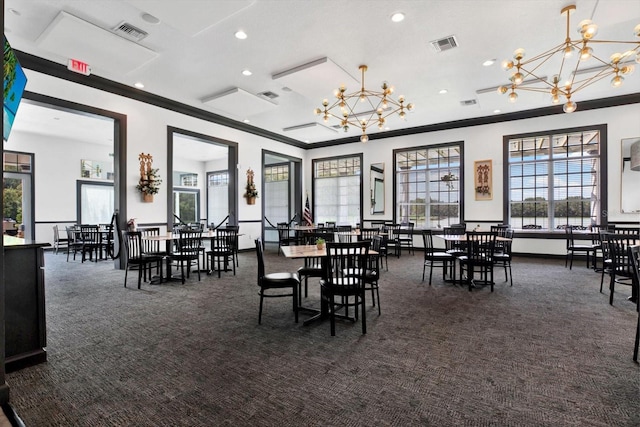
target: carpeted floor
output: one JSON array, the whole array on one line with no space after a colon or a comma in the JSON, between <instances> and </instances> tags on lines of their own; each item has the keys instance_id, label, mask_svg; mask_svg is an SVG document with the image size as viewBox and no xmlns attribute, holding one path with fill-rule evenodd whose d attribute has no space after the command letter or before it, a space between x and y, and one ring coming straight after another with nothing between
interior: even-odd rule
<instances>
[{"instance_id":1,"label":"carpeted floor","mask_svg":"<svg viewBox=\"0 0 640 427\"><path fill-rule=\"evenodd\" d=\"M570 272L561 260L514 259L514 287L507 286L500 271L494 293L487 287L472 292L442 282L440 272L434 274L434 285L421 284L422 253L389 260L389 272L384 272L381 283L382 315L369 305L367 334L362 336L360 323L338 322L336 337L330 337L328 322L305 326L295 323L289 299L266 300L262 325L257 325L258 303L255 253L242 253L238 273L192 279L184 285L177 283L136 287L133 279L125 290L122 271L114 270L110 262L93 263L65 262L65 255L46 254L46 284L48 340L48 362L6 375L13 407L27 426L519 426L640 426L640 367L631 360L637 314L633 304L625 300L631 289L619 285L613 306L608 305L608 292L598 293L600 275L577 263ZM268 271L295 270L302 262L276 256L272 247L267 254ZM318 289L314 283L305 305L318 304Z\"/></svg>"}]
</instances>

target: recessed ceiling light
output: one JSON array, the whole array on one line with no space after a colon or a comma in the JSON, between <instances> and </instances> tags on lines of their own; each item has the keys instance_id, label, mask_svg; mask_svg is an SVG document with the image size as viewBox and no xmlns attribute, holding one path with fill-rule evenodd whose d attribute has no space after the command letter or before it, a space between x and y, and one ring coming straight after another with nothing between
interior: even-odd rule
<instances>
[{"instance_id":1,"label":"recessed ceiling light","mask_svg":"<svg viewBox=\"0 0 640 427\"><path fill-rule=\"evenodd\" d=\"M285 86L285 87L282 88L282 91L286 92L290 92L293 90L290 88Z\"/></svg>"},{"instance_id":2,"label":"recessed ceiling light","mask_svg":"<svg viewBox=\"0 0 640 427\"><path fill-rule=\"evenodd\" d=\"M488 67L492 65L496 62L496 59L491 59L484 61L482 64L483 66Z\"/></svg>"},{"instance_id":3,"label":"recessed ceiling light","mask_svg":"<svg viewBox=\"0 0 640 427\"><path fill-rule=\"evenodd\" d=\"M242 74L245 76L251 76L252 74L252 72L250 70L246 69L242 71Z\"/></svg>"},{"instance_id":4,"label":"recessed ceiling light","mask_svg":"<svg viewBox=\"0 0 640 427\"><path fill-rule=\"evenodd\" d=\"M396 12L391 16L391 20L394 22L400 22L404 20L405 16L405 14L401 12Z\"/></svg>"},{"instance_id":5,"label":"recessed ceiling light","mask_svg":"<svg viewBox=\"0 0 640 427\"><path fill-rule=\"evenodd\" d=\"M140 82L136 82L134 85L135 87L140 89L144 88L144 84Z\"/></svg>"},{"instance_id":6,"label":"recessed ceiling light","mask_svg":"<svg viewBox=\"0 0 640 427\"><path fill-rule=\"evenodd\" d=\"M152 24L156 24L160 23L160 19L148 13L143 13L141 16L143 20L147 22Z\"/></svg>"},{"instance_id":7,"label":"recessed ceiling light","mask_svg":"<svg viewBox=\"0 0 640 427\"><path fill-rule=\"evenodd\" d=\"M235 37L238 39L243 40L247 38L247 34L244 31L240 30L235 33Z\"/></svg>"},{"instance_id":8,"label":"recessed ceiling light","mask_svg":"<svg viewBox=\"0 0 640 427\"><path fill-rule=\"evenodd\" d=\"M250 123L250 120L248 119L244 119L243 122L246 123Z\"/></svg>"},{"instance_id":9,"label":"recessed ceiling light","mask_svg":"<svg viewBox=\"0 0 640 427\"><path fill-rule=\"evenodd\" d=\"M496 109L492 112L496 114L501 112L501 110L500 109Z\"/></svg>"},{"instance_id":10,"label":"recessed ceiling light","mask_svg":"<svg viewBox=\"0 0 640 427\"><path fill-rule=\"evenodd\" d=\"M441 89L439 92L439 94L444 94L448 93L448 90L446 89Z\"/></svg>"}]
</instances>

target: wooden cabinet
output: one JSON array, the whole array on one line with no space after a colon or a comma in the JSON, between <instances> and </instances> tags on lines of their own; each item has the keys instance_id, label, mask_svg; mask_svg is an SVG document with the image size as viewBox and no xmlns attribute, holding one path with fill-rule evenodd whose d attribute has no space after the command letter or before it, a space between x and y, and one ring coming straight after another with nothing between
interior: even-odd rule
<instances>
[{"instance_id":1,"label":"wooden cabinet","mask_svg":"<svg viewBox=\"0 0 640 427\"><path fill-rule=\"evenodd\" d=\"M28 366L46 361L46 330L45 307L44 278L44 257L43 248L50 244L26 243L21 239L9 240L5 237L4 243L5 277L5 371L10 372Z\"/></svg>"}]
</instances>

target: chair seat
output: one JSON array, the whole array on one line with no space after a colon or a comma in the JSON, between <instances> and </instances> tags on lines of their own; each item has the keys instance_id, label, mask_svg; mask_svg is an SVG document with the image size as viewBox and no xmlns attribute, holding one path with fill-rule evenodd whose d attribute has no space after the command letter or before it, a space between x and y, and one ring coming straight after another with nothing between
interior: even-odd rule
<instances>
[{"instance_id":1,"label":"chair seat","mask_svg":"<svg viewBox=\"0 0 640 427\"><path fill-rule=\"evenodd\" d=\"M454 255L450 253L446 252L435 252L428 254L428 257L433 259L442 260L449 260L454 258Z\"/></svg>"},{"instance_id":2,"label":"chair seat","mask_svg":"<svg viewBox=\"0 0 640 427\"><path fill-rule=\"evenodd\" d=\"M299 279L297 274L288 272L279 272L277 273L271 273L267 274L263 277L263 281L264 285L270 288L279 287L292 287L292 282L299 283Z\"/></svg>"}]
</instances>

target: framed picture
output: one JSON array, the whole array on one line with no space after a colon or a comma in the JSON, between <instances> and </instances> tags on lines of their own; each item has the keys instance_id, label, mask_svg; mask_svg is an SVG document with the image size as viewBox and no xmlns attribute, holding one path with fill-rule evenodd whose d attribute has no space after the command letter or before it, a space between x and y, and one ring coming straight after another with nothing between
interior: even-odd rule
<instances>
[{"instance_id":1,"label":"framed picture","mask_svg":"<svg viewBox=\"0 0 640 427\"><path fill-rule=\"evenodd\" d=\"M474 162L474 178L475 200L492 200L493 196L492 175L492 160L481 160Z\"/></svg>"},{"instance_id":2,"label":"framed picture","mask_svg":"<svg viewBox=\"0 0 640 427\"><path fill-rule=\"evenodd\" d=\"M104 179L113 180L113 164L110 162L82 159L81 162L81 178L100 179Z\"/></svg>"}]
</instances>

